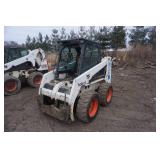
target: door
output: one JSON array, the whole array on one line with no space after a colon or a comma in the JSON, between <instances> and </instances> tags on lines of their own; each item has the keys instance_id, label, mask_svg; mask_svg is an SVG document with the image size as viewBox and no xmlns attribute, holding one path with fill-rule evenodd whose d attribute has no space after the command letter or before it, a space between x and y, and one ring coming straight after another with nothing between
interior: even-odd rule
<instances>
[{"instance_id":1,"label":"door","mask_svg":"<svg viewBox=\"0 0 160 160\"><path fill-rule=\"evenodd\" d=\"M84 48L84 52L83 57L81 61L82 61L81 64L81 72L79 73L83 73L96 65L100 62L100 51L98 46L96 45L90 44L86 44Z\"/></svg>"}]
</instances>

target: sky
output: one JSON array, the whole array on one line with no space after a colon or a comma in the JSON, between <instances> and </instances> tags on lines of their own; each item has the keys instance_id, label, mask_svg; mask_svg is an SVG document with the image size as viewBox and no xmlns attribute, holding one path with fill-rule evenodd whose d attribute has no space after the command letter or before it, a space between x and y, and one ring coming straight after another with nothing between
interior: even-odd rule
<instances>
[{"instance_id":1,"label":"sky","mask_svg":"<svg viewBox=\"0 0 160 160\"><path fill-rule=\"evenodd\" d=\"M27 35L28 35L32 38L37 36L40 31L44 37L47 33L47 35L51 35L52 29L56 29L60 30L63 27L65 28L67 33L68 33L72 30L75 30L73 31L78 32L79 26L65 26L65 27L63 26L5 26L4 29L4 41L14 41L20 44L25 43ZM127 45L128 43L128 36L127 38ZM126 27L129 29L132 27ZM88 28L86 25L86 29ZM98 28L98 27L99 26L95 27Z\"/></svg>"},{"instance_id":2,"label":"sky","mask_svg":"<svg viewBox=\"0 0 160 160\"><path fill-rule=\"evenodd\" d=\"M63 26L58 26L54 27L50 26L51 27L43 26L38 26L40 27L36 26L37 27L33 26L5 26L4 29L4 41L15 41L20 44L25 42L27 35L30 35L32 37L37 36L39 32L41 32L43 36L47 34L50 35L51 35L51 33L52 29L56 29L60 30L62 27ZM73 29L74 29L76 33L77 30L78 32L78 27L74 26L70 27L70 26L66 27L63 28L65 28L67 33L71 32L69 31Z\"/></svg>"}]
</instances>

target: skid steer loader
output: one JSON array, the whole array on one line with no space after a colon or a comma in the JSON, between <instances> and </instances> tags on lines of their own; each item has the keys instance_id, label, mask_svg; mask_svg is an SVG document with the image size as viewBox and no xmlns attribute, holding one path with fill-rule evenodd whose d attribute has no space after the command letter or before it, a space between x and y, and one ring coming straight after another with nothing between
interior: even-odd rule
<instances>
[{"instance_id":1,"label":"skid steer loader","mask_svg":"<svg viewBox=\"0 0 160 160\"><path fill-rule=\"evenodd\" d=\"M19 92L21 88L21 83L27 81L30 86L34 87L38 87L40 84L43 74L44 72L45 74L48 70L48 67L47 62L44 51L42 49L28 50L23 48L13 47L4 47L4 93L6 95L11 95L15 94Z\"/></svg>"},{"instance_id":2,"label":"skid steer loader","mask_svg":"<svg viewBox=\"0 0 160 160\"><path fill-rule=\"evenodd\" d=\"M84 122L91 122L96 116L98 112L100 105L105 106L110 103L112 98L113 90L111 83L111 68L112 62L111 57L106 57L102 58L99 44L95 42L84 39L76 39L72 40L68 40L60 41L59 44L60 48L59 53L58 62L55 69L45 74L42 79L39 90L38 103L42 112L43 112L60 120L65 121L73 121L77 118Z\"/></svg>"}]
</instances>

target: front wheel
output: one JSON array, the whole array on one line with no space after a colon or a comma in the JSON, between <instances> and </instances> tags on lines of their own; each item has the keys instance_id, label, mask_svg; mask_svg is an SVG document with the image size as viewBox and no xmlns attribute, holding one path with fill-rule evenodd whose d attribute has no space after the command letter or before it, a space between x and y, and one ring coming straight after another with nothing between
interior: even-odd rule
<instances>
[{"instance_id":1,"label":"front wheel","mask_svg":"<svg viewBox=\"0 0 160 160\"><path fill-rule=\"evenodd\" d=\"M99 108L99 97L97 93L95 91L94 94L91 90L90 92L86 91L88 92L83 93L80 97L78 101L78 103L76 109L76 115L78 119L86 123L90 122L97 116Z\"/></svg>"}]
</instances>

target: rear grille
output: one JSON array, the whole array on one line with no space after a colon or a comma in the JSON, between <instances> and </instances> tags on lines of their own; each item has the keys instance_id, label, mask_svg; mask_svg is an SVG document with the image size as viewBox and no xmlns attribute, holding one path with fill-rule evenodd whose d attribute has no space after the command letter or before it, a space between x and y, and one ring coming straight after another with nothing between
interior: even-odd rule
<instances>
[{"instance_id":1,"label":"rear grille","mask_svg":"<svg viewBox=\"0 0 160 160\"><path fill-rule=\"evenodd\" d=\"M60 88L59 88L58 92L65 93L66 94L70 94L70 90L67 88L62 88L64 87Z\"/></svg>"},{"instance_id":2,"label":"rear grille","mask_svg":"<svg viewBox=\"0 0 160 160\"><path fill-rule=\"evenodd\" d=\"M54 86L53 84L47 83L44 85L44 88L51 90L53 90Z\"/></svg>"}]
</instances>

